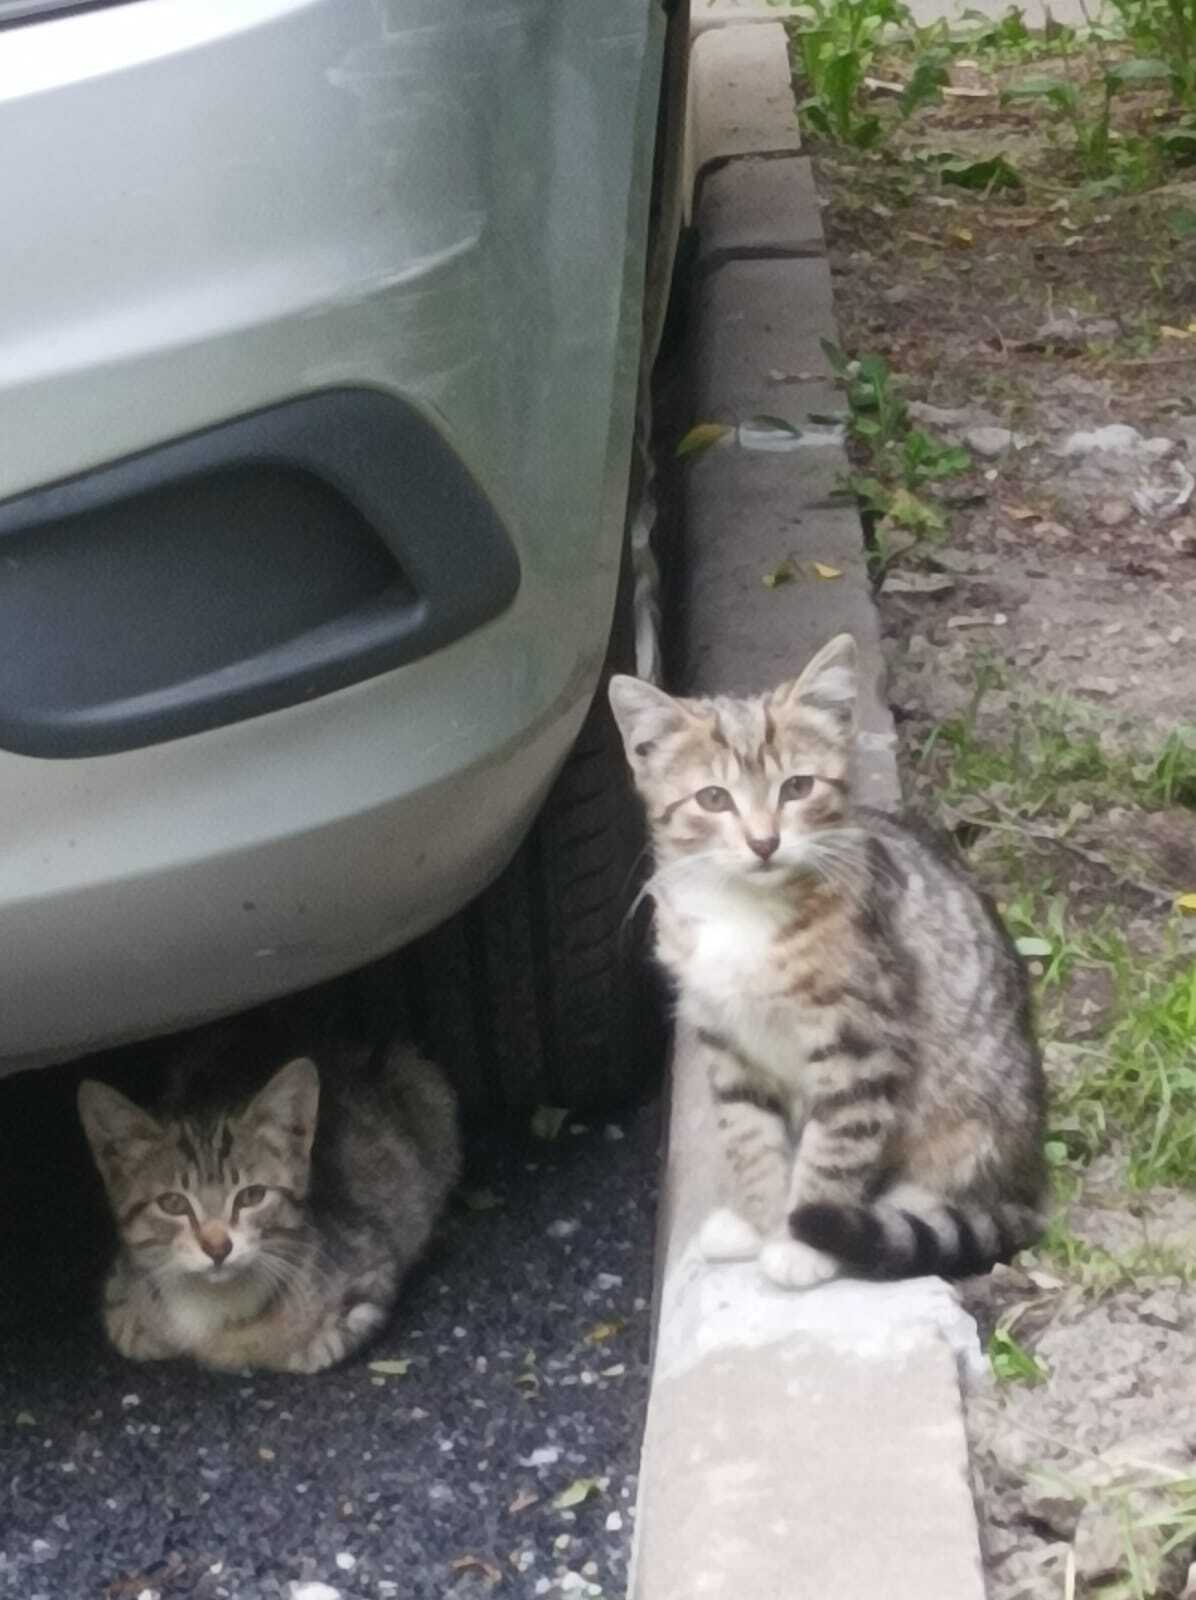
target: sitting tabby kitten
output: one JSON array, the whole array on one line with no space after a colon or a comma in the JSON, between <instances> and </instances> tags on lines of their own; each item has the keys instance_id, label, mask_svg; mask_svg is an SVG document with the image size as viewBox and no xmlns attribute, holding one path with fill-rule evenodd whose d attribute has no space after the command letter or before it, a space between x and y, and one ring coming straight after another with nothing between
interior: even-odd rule
<instances>
[{"instance_id":1,"label":"sitting tabby kitten","mask_svg":"<svg viewBox=\"0 0 1196 1600\"><path fill-rule=\"evenodd\" d=\"M105 1084L84 1081L79 1090L79 1113L115 1214L121 1244L105 1286L103 1316L108 1335L121 1354L138 1361L187 1355L213 1368L263 1367L311 1374L345 1358L379 1329L391 1310L403 1276L422 1251L460 1168L455 1096L437 1069L404 1047L369 1070L319 1073L311 1059L292 1059L247 1100L196 1073L169 1088L164 1112L154 1117Z\"/></svg>"},{"instance_id":2,"label":"sitting tabby kitten","mask_svg":"<svg viewBox=\"0 0 1196 1600\"><path fill-rule=\"evenodd\" d=\"M1040 1227L1044 1088L1022 965L994 910L951 856L908 824L851 804L849 766L855 728L855 643L845 634L831 641L796 680L755 699L678 700L630 676L611 680L610 699L652 828L658 955L679 986L679 1015L696 1031L716 1101L735 1205L710 1216L699 1240L708 1259L758 1259L765 1276L784 1286L807 1286L843 1271L875 1277L976 1274L1033 1242Z\"/></svg>"}]
</instances>

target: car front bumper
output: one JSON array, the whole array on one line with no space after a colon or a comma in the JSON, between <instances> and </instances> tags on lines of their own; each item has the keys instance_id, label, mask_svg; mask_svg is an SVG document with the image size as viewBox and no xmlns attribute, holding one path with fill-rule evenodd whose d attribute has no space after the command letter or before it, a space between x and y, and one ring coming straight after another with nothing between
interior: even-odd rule
<instances>
[{"instance_id":1,"label":"car front bumper","mask_svg":"<svg viewBox=\"0 0 1196 1600\"><path fill-rule=\"evenodd\" d=\"M368 675L169 735L51 753L11 735L0 753L0 912L9 978L0 1059L5 1067L170 1028L321 979L399 945L452 912L493 877L517 843L579 726L602 661L617 578L638 360L644 248L663 19L655 0L435 0L134 0L7 28L0 63L0 203L11 222L0 242L0 558L5 505L242 417L325 392L366 391L394 397L435 430L511 538L519 586L499 614L400 666L375 657ZM145 617L130 609L125 647L135 651Z\"/></svg>"}]
</instances>

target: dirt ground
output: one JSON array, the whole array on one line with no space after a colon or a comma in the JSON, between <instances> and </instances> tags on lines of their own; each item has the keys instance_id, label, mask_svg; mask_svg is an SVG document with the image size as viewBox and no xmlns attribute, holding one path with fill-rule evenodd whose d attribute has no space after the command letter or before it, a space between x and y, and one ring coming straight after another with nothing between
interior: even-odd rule
<instances>
[{"instance_id":1,"label":"dirt ground","mask_svg":"<svg viewBox=\"0 0 1196 1600\"><path fill-rule=\"evenodd\" d=\"M1085 192L1051 119L976 94L924 112L875 154L814 147L845 353L882 355L899 380L913 426L970 450L971 467L933 487L948 528L889 564L879 594L908 795L952 829L999 902L1023 907L1023 934L1056 915L1052 952L1108 931L1129 951L1131 986L1190 963L1196 919L1183 920L1175 901L1196 889L1196 790L1157 780L1156 754L1196 719L1196 245L1173 238L1167 214L1196 187L1172 184L1139 194ZM1067 1115L1069 1073L1092 1070L1132 996L1114 994L1113 963L1060 957L1060 981L1043 984L1039 1007L1053 1092L1061 1219L1043 1249L964 1291L984 1336L1030 1365L972 1387L968 1415L990 1591L995 1600L1064 1600L1072 1595L1196 1597L1196 1365L1196 1196L1181 1185L1134 1177L1113 1115L1084 1149ZM968 159L1000 153L1025 177L1019 192L983 195L947 185L918 156L948 149ZM956 66L954 81L984 87L985 71ZM1026 740L1025 780L1003 777ZM1153 114L1147 100L1123 109L1130 125ZM1196 1052L1185 1069L1196 1086Z\"/></svg>"}]
</instances>

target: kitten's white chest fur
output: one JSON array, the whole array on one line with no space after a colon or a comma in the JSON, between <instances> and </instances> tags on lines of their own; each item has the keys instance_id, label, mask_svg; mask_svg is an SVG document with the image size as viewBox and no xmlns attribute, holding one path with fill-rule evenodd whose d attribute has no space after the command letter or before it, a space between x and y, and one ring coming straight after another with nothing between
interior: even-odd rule
<instances>
[{"instance_id":1,"label":"kitten's white chest fur","mask_svg":"<svg viewBox=\"0 0 1196 1600\"><path fill-rule=\"evenodd\" d=\"M222 1285L182 1282L171 1288L164 1298L165 1313L172 1331L184 1349L200 1348L213 1340L229 1326L250 1319L260 1311L266 1294L262 1285L251 1273Z\"/></svg>"},{"instance_id":2,"label":"kitten's white chest fur","mask_svg":"<svg viewBox=\"0 0 1196 1600\"><path fill-rule=\"evenodd\" d=\"M690 890L679 902L679 909L694 922L697 945L690 975L693 985L712 998L731 1000L746 993L765 994L774 981L773 958L777 936L791 912L772 897L737 884Z\"/></svg>"},{"instance_id":3,"label":"kitten's white chest fur","mask_svg":"<svg viewBox=\"0 0 1196 1600\"><path fill-rule=\"evenodd\" d=\"M694 1025L730 1033L754 1062L783 1080L790 1081L796 1064L798 1037L810 1023L795 1000L779 994L776 944L779 933L793 917L793 906L782 896L734 881L689 887L672 899L673 908L690 921L696 942L693 953L680 974L682 1014Z\"/></svg>"}]
</instances>

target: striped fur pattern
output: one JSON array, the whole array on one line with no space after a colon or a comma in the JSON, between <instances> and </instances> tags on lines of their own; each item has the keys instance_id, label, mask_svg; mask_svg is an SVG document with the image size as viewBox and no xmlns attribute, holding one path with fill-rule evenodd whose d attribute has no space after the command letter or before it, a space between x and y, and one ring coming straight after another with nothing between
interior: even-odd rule
<instances>
[{"instance_id":1,"label":"striped fur pattern","mask_svg":"<svg viewBox=\"0 0 1196 1600\"><path fill-rule=\"evenodd\" d=\"M1042 1224L1044 1087L1023 966L992 906L970 881L952 851L915 825L855 806L850 788L857 677L854 642L846 634L831 641L796 680L756 699L676 699L635 678L613 678L609 695L653 835L657 954L676 984L680 1018L697 1038L714 1095L730 1182L731 1204L711 1214L700 1241L710 1259L758 1259L765 1276L787 1287L805 1286L842 1272L873 1277L960 1276L985 1270L1033 1242Z\"/></svg>"},{"instance_id":2,"label":"striped fur pattern","mask_svg":"<svg viewBox=\"0 0 1196 1600\"><path fill-rule=\"evenodd\" d=\"M103 1321L113 1345L133 1361L185 1356L218 1369L267 1368L312 1374L343 1360L379 1330L392 1310L404 1274L421 1253L458 1173L460 1156L454 1095L439 1071L410 1049L401 1046L368 1067L321 1073L309 1058L292 1059L246 1099L245 1075L253 1066L241 1063L240 1094L223 1078L189 1070L177 1074L154 1116L109 1086L90 1080L79 1088L79 1113L114 1213L120 1246L104 1288Z\"/></svg>"}]
</instances>

